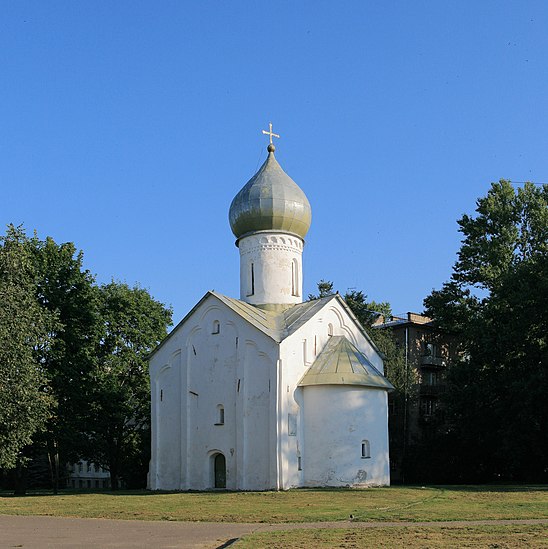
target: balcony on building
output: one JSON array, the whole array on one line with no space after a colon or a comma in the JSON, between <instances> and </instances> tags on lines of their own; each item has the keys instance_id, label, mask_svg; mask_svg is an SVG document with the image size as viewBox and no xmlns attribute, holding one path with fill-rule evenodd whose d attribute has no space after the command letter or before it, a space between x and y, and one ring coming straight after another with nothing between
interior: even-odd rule
<instances>
[{"instance_id":1,"label":"balcony on building","mask_svg":"<svg viewBox=\"0 0 548 549\"><path fill-rule=\"evenodd\" d=\"M446 385L442 384L435 384L435 385L424 383L419 384L419 394L422 396L438 396L443 393L444 393L446 389Z\"/></svg>"}]
</instances>

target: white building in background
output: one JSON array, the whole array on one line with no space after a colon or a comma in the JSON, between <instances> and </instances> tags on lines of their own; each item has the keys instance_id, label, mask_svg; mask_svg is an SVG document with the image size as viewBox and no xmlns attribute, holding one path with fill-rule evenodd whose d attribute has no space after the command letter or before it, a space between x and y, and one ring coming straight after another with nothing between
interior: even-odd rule
<instances>
[{"instance_id":1,"label":"white building in background","mask_svg":"<svg viewBox=\"0 0 548 549\"><path fill-rule=\"evenodd\" d=\"M106 489L110 488L110 473L92 462L81 460L79 462L68 465L68 474L67 487L75 489Z\"/></svg>"},{"instance_id":2,"label":"white building in background","mask_svg":"<svg viewBox=\"0 0 548 549\"><path fill-rule=\"evenodd\" d=\"M311 207L303 192L278 164L271 142L266 162L234 198L230 208L230 222L240 254L240 300L209 291L153 353L150 362L152 419L152 452L148 488L176 490L225 488L233 490L288 489L294 487L389 485L387 392L393 388L383 375L383 360L374 344L339 294L302 303L302 251L311 220Z\"/></svg>"}]
</instances>

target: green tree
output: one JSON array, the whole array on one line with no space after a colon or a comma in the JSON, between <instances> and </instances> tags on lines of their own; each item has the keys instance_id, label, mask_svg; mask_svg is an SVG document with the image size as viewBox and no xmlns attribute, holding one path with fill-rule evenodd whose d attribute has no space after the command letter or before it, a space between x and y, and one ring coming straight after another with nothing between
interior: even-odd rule
<instances>
[{"instance_id":1,"label":"green tree","mask_svg":"<svg viewBox=\"0 0 548 549\"><path fill-rule=\"evenodd\" d=\"M458 222L463 238L451 279L425 299L426 312L437 319L441 326L461 333L464 352L462 359L449 367L446 403L448 426L438 447L451 459L455 480L482 481L495 479L546 480L548 457L548 412L544 400L548 387L547 363L548 303L548 186L538 187L528 182L523 188L514 189L508 181L503 180L491 186L487 196L477 200L476 216L464 215Z\"/></svg>"},{"instance_id":2,"label":"green tree","mask_svg":"<svg viewBox=\"0 0 548 549\"><path fill-rule=\"evenodd\" d=\"M40 360L42 353L50 347L51 333L56 327L55 315L49 313L40 307L35 298L36 289L35 272L29 242L22 228L9 225L5 236L0 238L0 444L0 467L7 469L17 468L21 479L26 460L25 451L45 428L55 404L44 367ZM24 492L24 485L20 485L18 490Z\"/></svg>"},{"instance_id":3,"label":"green tree","mask_svg":"<svg viewBox=\"0 0 548 549\"><path fill-rule=\"evenodd\" d=\"M318 294L308 294L308 300L312 300L324 298L334 294L333 286L334 288L333 282L321 279L317 284L318 290Z\"/></svg>"},{"instance_id":4,"label":"green tree","mask_svg":"<svg viewBox=\"0 0 548 549\"><path fill-rule=\"evenodd\" d=\"M118 489L121 475L131 484L131 477L144 477L148 466L150 447L150 394L148 364L148 355L167 334L167 328L171 323L172 311L151 297L147 290L136 287L132 288L122 283L113 282L100 287L100 313L103 331L97 354L98 358L89 388L90 409L87 424L88 448L87 457L110 471L112 490Z\"/></svg>"},{"instance_id":5,"label":"green tree","mask_svg":"<svg viewBox=\"0 0 548 549\"><path fill-rule=\"evenodd\" d=\"M87 388L96 359L97 342L100 336L100 327L98 305L98 292L93 275L83 267L83 253L77 251L73 243L56 244L49 236L44 242L35 237L30 241L36 273L36 298L41 307L55 314L58 319L57 327L51 334L53 343L42 350L41 361L49 377L51 389L58 403L57 412L50 417L44 436L50 465L53 488L56 493L65 463L79 459L87 446L86 431L86 411L89 406Z\"/></svg>"},{"instance_id":6,"label":"green tree","mask_svg":"<svg viewBox=\"0 0 548 549\"><path fill-rule=\"evenodd\" d=\"M382 302L378 303L374 301L367 301L367 295L362 292L363 291L353 289L346 292L343 297L346 302L363 326L367 328L371 326L380 318L390 318L392 314L391 307L388 302Z\"/></svg>"}]
</instances>

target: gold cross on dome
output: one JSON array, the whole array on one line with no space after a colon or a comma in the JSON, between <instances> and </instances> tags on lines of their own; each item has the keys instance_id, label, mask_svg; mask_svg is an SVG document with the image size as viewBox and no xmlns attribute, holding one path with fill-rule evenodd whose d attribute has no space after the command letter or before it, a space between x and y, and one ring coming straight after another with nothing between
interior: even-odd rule
<instances>
[{"instance_id":1,"label":"gold cross on dome","mask_svg":"<svg viewBox=\"0 0 548 549\"><path fill-rule=\"evenodd\" d=\"M280 138L280 135L277 134L272 132L272 123L269 123L269 131L263 130L262 131L263 134L268 135L269 135L270 140L270 144L273 144L272 137Z\"/></svg>"}]
</instances>

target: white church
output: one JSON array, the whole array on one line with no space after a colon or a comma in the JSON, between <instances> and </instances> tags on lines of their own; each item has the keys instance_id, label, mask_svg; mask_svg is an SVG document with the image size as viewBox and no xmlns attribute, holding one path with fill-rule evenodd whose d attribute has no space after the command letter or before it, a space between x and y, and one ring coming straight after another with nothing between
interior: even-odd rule
<instances>
[{"instance_id":1,"label":"white church","mask_svg":"<svg viewBox=\"0 0 548 549\"><path fill-rule=\"evenodd\" d=\"M229 217L240 255L240 299L208 291L154 352L150 359L152 451L149 475L150 490L283 490L296 487L357 486L389 485L389 462L387 392L393 388L383 374L383 357L339 294L303 303L302 294L304 239L311 224L311 208L306 195L276 162L271 127L267 160L231 202Z\"/></svg>"}]
</instances>

